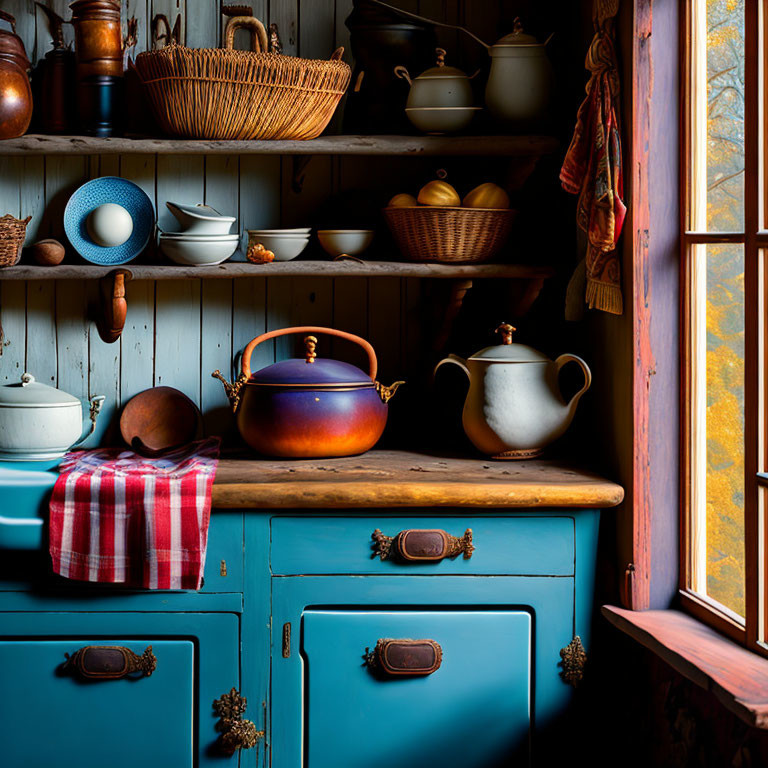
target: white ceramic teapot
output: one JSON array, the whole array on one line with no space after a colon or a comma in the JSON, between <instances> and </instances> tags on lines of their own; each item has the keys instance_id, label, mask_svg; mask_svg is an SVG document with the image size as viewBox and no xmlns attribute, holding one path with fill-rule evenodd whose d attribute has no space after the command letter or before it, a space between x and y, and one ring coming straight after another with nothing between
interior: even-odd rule
<instances>
[{"instance_id":1,"label":"white ceramic teapot","mask_svg":"<svg viewBox=\"0 0 768 768\"><path fill-rule=\"evenodd\" d=\"M513 326L505 323L496 330L502 337L502 344L485 348L465 360L455 355L449 355L437 364L435 371L445 363L454 363L464 370L471 383L464 405L462 421L467 436L479 451L495 458L510 459L527 459L540 455L545 447L563 434L571 423L579 400L591 385L591 372L586 363L576 355L564 354L553 361L530 346L512 343ZM585 376L585 385L566 403L560 393L558 375L561 368L570 361L578 363Z\"/></svg>"}]
</instances>

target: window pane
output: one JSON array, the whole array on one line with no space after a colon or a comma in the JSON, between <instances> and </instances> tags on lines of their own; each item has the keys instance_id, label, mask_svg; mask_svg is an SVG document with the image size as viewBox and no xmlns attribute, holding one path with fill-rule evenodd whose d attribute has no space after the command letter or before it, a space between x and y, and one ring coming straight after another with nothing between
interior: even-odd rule
<instances>
[{"instance_id":1,"label":"window pane","mask_svg":"<svg viewBox=\"0 0 768 768\"><path fill-rule=\"evenodd\" d=\"M692 53L692 173L691 177L692 205L690 228L700 231L744 231L744 0L696 0L693 5L694 41Z\"/></svg>"},{"instance_id":2,"label":"window pane","mask_svg":"<svg viewBox=\"0 0 768 768\"><path fill-rule=\"evenodd\" d=\"M694 315L692 319L693 403L693 436L692 447L694 492L692 502L693 522L693 589L717 601L742 617L745 612L744 439L744 259L743 245L707 245L694 248Z\"/></svg>"}]
</instances>

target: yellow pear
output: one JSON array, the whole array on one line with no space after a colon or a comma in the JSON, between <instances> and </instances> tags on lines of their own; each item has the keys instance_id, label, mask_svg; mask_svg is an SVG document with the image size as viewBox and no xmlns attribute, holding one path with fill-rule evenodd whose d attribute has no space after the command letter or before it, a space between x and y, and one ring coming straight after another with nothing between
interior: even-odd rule
<instances>
[{"instance_id":1,"label":"yellow pear","mask_svg":"<svg viewBox=\"0 0 768 768\"><path fill-rule=\"evenodd\" d=\"M410 207L417 206L418 202L414 196L406 193L402 193L394 196L388 203L388 207Z\"/></svg>"},{"instance_id":2,"label":"yellow pear","mask_svg":"<svg viewBox=\"0 0 768 768\"><path fill-rule=\"evenodd\" d=\"M493 183L485 183L476 187L467 194L464 199L462 205L469 208L498 209L509 209L510 205L510 200L508 195L504 189Z\"/></svg>"},{"instance_id":3,"label":"yellow pear","mask_svg":"<svg viewBox=\"0 0 768 768\"><path fill-rule=\"evenodd\" d=\"M453 207L457 207L461 205L461 200L454 187L442 180L434 180L425 185L420 191L418 197L418 203L423 205Z\"/></svg>"}]
</instances>

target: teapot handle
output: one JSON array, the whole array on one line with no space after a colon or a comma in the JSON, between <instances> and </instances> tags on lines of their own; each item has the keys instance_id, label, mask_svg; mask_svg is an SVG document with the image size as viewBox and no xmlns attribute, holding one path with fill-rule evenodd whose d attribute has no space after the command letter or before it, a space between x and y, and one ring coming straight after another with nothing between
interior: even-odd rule
<instances>
[{"instance_id":1,"label":"teapot handle","mask_svg":"<svg viewBox=\"0 0 768 768\"><path fill-rule=\"evenodd\" d=\"M247 379L251 375L250 363L252 353L256 346L267 340L284 335L303 333L313 334L317 333L334 336L354 342L363 348L367 352L369 363L369 376L375 382L377 371L377 358L373 347L369 342L356 335L332 328L309 326L299 326L286 328L268 332L256 337L246 346L242 356L241 367L241 375ZM314 347L311 354L314 358Z\"/></svg>"},{"instance_id":2,"label":"teapot handle","mask_svg":"<svg viewBox=\"0 0 768 768\"><path fill-rule=\"evenodd\" d=\"M581 368L584 374L585 380L585 384L571 399L568 404L570 406L576 404L581 397L591 386L592 378L590 369L585 361L581 358L572 354L562 354L555 361L558 373L567 362L576 362Z\"/></svg>"},{"instance_id":3,"label":"teapot handle","mask_svg":"<svg viewBox=\"0 0 768 768\"><path fill-rule=\"evenodd\" d=\"M433 377L439 368L446 363L452 363L460 367L464 371L468 378L472 379L467 365L467 361L459 356L454 354L449 354L447 357L438 362L433 371Z\"/></svg>"},{"instance_id":4,"label":"teapot handle","mask_svg":"<svg viewBox=\"0 0 768 768\"><path fill-rule=\"evenodd\" d=\"M406 67L402 65L396 65L393 70L396 77L400 79L405 79L408 83L411 87L413 84L408 71Z\"/></svg>"},{"instance_id":5,"label":"teapot handle","mask_svg":"<svg viewBox=\"0 0 768 768\"><path fill-rule=\"evenodd\" d=\"M89 417L90 424L88 429L83 431L80 438L70 447L73 448L81 444L94 433L98 416L106 398L100 395L90 398Z\"/></svg>"}]
</instances>

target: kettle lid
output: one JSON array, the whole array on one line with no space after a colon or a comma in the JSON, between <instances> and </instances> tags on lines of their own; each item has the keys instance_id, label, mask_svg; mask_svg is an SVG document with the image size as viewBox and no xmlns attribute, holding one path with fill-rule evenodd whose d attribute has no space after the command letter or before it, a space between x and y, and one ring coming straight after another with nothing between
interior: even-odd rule
<instances>
[{"instance_id":1,"label":"kettle lid","mask_svg":"<svg viewBox=\"0 0 768 768\"><path fill-rule=\"evenodd\" d=\"M468 360L480 360L486 362L510 363L551 362L549 358L541 352L529 346L512 342L512 333L517 329L507 323L503 323L494 331L502 336L502 343L484 348L471 356Z\"/></svg>"},{"instance_id":2,"label":"kettle lid","mask_svg":"<svg viewBox=\"0 0 768 768\"><path fill-rule=\"evenodd\" d=\"M445 66L445 62L446 50L441 48L436 48L437 58L436 66L429 68L419 75L416 79L459 78L468 79L465 72L455 67Z\"/></svg>"},{"instance_id":3,"label":"kettle lid","mask_svg":"<svg viewBox=\"0 0 768 768\"><path fill-rule=\"evenodd\" d=\"M522 22L518 16L514 21L514 28L512 33L506 35L496 42L495 46L524 45L541 45L534 36L524 32Z\"/></svg>"},{"instance_id":4,"label":"kettle lid","mask_svg":"<svg viewBox=\"0 0 768 768\"><path fill-rule=\"evenodd\" d=\"M80 405L80 400L72 395L63 391L36 381L33 375L25 372L19 382L6 385L0 387L0 406L21 407L43 407Z\"/></svg>"}]
</instances>

